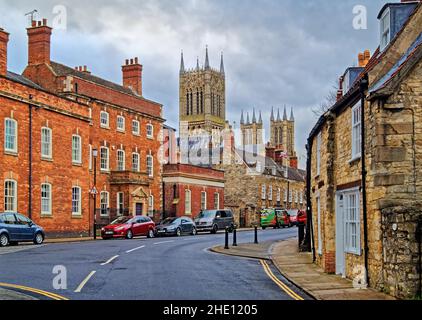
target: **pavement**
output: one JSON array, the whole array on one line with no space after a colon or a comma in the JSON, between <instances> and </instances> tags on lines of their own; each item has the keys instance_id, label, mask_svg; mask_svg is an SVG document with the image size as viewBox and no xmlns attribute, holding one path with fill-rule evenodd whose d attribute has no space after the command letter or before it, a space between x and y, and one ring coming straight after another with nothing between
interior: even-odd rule
<instances>
[{"instance_id":1,"label":"pavement","mask_svg":"<svg viewBox=\"0 0 422 320\"><path fill-rule=\"evenodd\" d=\"M37 300L36 298L16 291L7 290L7 289L0 288L0 301L14 301L18 300L23 301L33 300Z\"/></svg>"},{"instance_id":2,"label":"pavement","mask_svg":"<svg viewBox=\"0 0 422 320\"><path fill-rule=\"evenodd\" d=\"M3 288L0 299L11 295L10 291L21 293L37 299L46 300L157 300L161 301L188 300L224 300L228 301L237 300L249 301L260 300L270 301L308 299L312 299L284 278L271 262L263 259L259 260L216 254L209 249L224 244L224 232L216 235L203 234L192 236L147 239L143 237L131 240L87 241L52 243L47 242L42 246L28 245L0 248L0 288ZM291 229L259 231L259 238L264 242L272 243L296 237L297 230ZM254 238L254 231L238 232L238 241L240 245L250 243ZM15 296L14 299L24 299L24 296Z\"/></svg>"},{"instance_id":3,"label":"pavement","mask_svg":"<svg viewBox=\"0 0 422 320\"><path fill-rule=\"evenodd\" d=\"M253 244L242 244L237 247L232 247L228 250L224 249L224 246L213 247L212 251L227 255L242 256L251 258L262 259L270 259L285 279L304 292L309 296L317 300L396 300L390 296L370 288L364 289L356 289L353 285L352 281L336 275L331 275L324 273L324 271L312 262L312 253L299 253L297 238L273 242L263 242L257 245Z\"/></svg>"}]
</instances>

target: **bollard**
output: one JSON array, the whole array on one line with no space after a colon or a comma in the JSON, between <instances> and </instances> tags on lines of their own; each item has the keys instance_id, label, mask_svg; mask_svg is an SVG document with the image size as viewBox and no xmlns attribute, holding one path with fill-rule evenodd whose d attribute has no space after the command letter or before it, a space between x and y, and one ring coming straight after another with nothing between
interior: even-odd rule
<instances>
[{"instance_id":1,"label":"bollard","mask_svg":"<svg viewBox=\"0 0 422 320\"><path fill-rule=\"evenodd\" d=\"M257 244L258 244L258 228L259 227L255 226L255 239L254 243Z\"/></svg>"},{"instance_id":2,"label":"bollard","mask_svg":"<svg viewBox=\"0 0 422 320\"><path fill-rule=\"evenodd\" d=\"M299 235L298 233L299 243L299 248L300 248L304 239L305 235L305 224L301 223L299 223L298 227L298 231Z\"/></svg>"},{"instance_id":3,"label":"bollard","mask_svg":"<svg viewBox=\"0 0 422 320\"><path fill-rule=\"evenodd\" d=\"M228 250L229 248L229 231L227 227L225 230L225 247L224 249Z\"/></svg>"},{"instance_id":4,"label":"bollard","mask_svg":"<svg viewBox=\"0 0 422 320\"><path fill-rule=\"evenodd\" d=\"M233 229L233 246L236 247L237 247L237 230L235 226Z\"/></svg>"}]
</instances>

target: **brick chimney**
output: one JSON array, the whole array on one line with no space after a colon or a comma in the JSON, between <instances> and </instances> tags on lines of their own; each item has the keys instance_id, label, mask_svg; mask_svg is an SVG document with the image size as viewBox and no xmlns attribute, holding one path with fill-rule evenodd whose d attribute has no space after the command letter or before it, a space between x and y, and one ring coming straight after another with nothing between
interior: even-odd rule
<instances>
[{"instance_id":1,"label":"brick chimney","mask_svg":"<svg viewBox=\"0 0 422 320\"><path fill-rule=\"evenodd\" d=\"M142 96L142 74L143 66L138 62L138 58L133 58L135 59L127 59L124 66L122 66L123 80L123 86L125 87L130 88L134 91L139 95Z\"/></svg>"},{"instance_id":2,"label":"brick chimney","mask_svg":"<svg viewBox=\"0 0 422 320\"><path fill-rule=\"evenodd\" d=\"M32 21L32 26L29 28L27 28L28 40L28 65L50 64L50 50L51 40L52 28L47 26L47 19L43 19L42 21Z\"/></svg>"},{"instance_id":3,"label":"brick chimney","mask_svg":"<svg viewBox=\"0 0 422 320\"><path fill-rule=\"evenodd\" d=\"M0 76L5 76L7 73L7 47L9 38L9 34L6 32L1 28L0 29Z\"/></svg>"},{"instance_id":4,"label":"brick chimney","mask_svg":"<svg viewBox=\"0 0 422 320\"><path fill-rule=\"evenodd\" d=\"M342 75L339 79L339 88L337 92L337 101L341 100L343 96L343 84L344 78Z\"/></svg>"}]
</instances>

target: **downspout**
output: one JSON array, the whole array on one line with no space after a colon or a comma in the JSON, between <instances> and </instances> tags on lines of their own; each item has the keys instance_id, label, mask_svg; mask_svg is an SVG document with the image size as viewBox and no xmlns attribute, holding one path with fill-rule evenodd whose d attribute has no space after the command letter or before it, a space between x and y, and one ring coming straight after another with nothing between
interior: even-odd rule
<instances>
[{"instance_id":1,"label":"downspout","mask_svg":"<svg viewBox=\"0 0 422 320\"><path fill-rule=\"evenodd\" d=\"M31 103L28 104L29 110L29 122L28 137L29 141L28 164L29 168L28 183L28 215L29 219L32 219L32 148L32 115L33 107ZM29 100L32 100L32 95L29 95Z\"/></svg>"},{"instance_id":2,"label":"downspout","mask_svg":"<svg viewBox=\"0 0 422 320\"><path fill-rule=\"evenodd\" d=\"M369 248L368 243L368 231L367 208L367 201L366 178L367 175L365 157L366 152L365 135L365 99L366 101L365 93L368 89L368 78L367 73L360 83L361 107L361 154L362 176L362 198L363 212L364 234L364 255L365 273L365 277L366 283L369 287L369 275L368 268L369 266L368 259Z\"/></svg>"},{"instance_id":3,"label":"downspout","mask_svg":"<svg viewBox=\"0 0 422 320\"><path fill-rule=\"evenodd\" d=\"M306 192L307 202L307 227L305 239L305 244L308 252L312 251L313 255L313 262L317 261L316 260L315 241L314 242L313 222L312 204L311 195L311 180L312 158L312 150L313 142L310 138L306 147L307 149L307 169L306 184L307 188Z\"/></svg>"}]
</instances>

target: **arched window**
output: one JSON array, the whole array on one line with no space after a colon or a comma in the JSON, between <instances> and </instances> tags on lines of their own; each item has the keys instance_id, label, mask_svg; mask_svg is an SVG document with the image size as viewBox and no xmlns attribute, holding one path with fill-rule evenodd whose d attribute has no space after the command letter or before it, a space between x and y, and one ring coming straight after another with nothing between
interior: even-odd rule
<instances>
[{"instance_id":1,"label":"arched window","mask_svg":"<svg viewBox=\"0 0 422 320\"><path fill-rule=\"evenodd\" d=\"M16 212L17 210L17 182L14 180L5 180L4 187L4 208L6 212Z\"/></svg>"},{"instance_id":2,"label":"arched window","mask_svg":"<svg viewBox=\"0 0 422 320\"><path fill-rule=\"evenodd\" d=\"M193 114L193 94L191 90L190 95L190 114Z\"/></svg>"},{"instance_id":3,"label":"arched window","mask_svg":"<svg viewBox=\"0 0 422 320\"><path fill-rule=\"evenodd\" d=\"M109 193L105 191L102 191L100 195L100 212L101 216L108 216L109 212Z\"/></svg>"},{"instance_id":4,"label":"arched window","mask_svg":"<svg viewBox=\"0 0 422 320\"><path fill-rule=\"evenodd\" d=\"M205 113L204 112L204 100L203 89L201 89L201 94L200 92L201 98L200 98L201 100L201 114Z\"/></svg>"},{"instance_id":5,"label":"arched window","mask_svg":"<svg viewBox=\"0 0 422 320\"><path fill-rule=\"evenodd\" d=\"M196 96L196 108L197 114L200 114L200 100L199 100L200 98L199 89L197 89Z\"/></svg>"},{"instance_id":6,"label":"arched window","mask_svg":"<svg viewBox=\"0 0 422 320\"><path fill-rule=\"evenodd\" d=\"M189 93L187 90L186 99L186 113L189 117L190 111L189 113L190 107L190 100L189 102L190 97Z\"/></svg>"}]
</instances>

